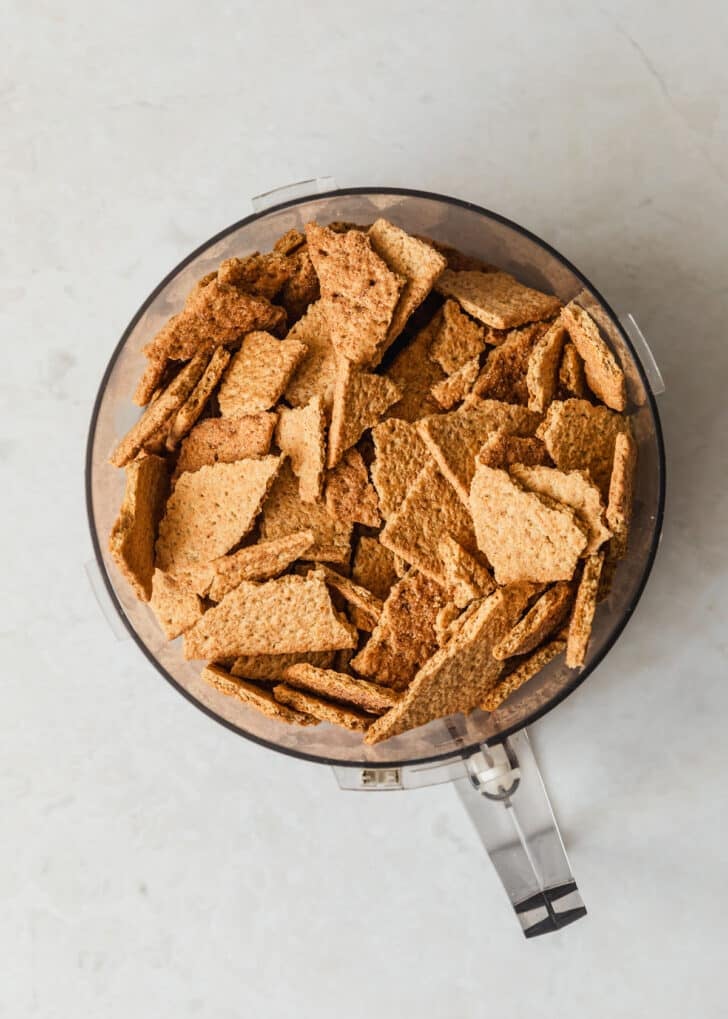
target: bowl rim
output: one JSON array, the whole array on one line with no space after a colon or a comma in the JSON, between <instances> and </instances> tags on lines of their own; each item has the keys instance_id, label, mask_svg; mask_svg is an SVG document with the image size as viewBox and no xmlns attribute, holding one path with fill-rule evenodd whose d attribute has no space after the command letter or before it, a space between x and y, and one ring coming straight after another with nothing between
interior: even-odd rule
<instances>
[{"instance_id":1,"label":"bowl rim","mask_svg":"<svg viewBox=\"0 0 728 1019\"><path fill-rule=\"evenodd\" d=\"M600 292L578 268L555 248L536 234L505 216L472 202L425 190L383 186L338 188L298 196L267 207L238 220L199 245L164 276L140 306L124 330L109 359L95 397L87 435L85 462L85 496L87 519L96 561L109 598L131 637L147 659L170 684L199 710L229 730L256 744L294 758L335 767L360 768L398 768L442 762L468 756L477 751L484 742L490 745L500 744L516 732L538 721L575 691L598 667L623 633L641 598L654 565L663 525L666 487L666 460L662 428L656 400L640 357L615 312ZM211 246L250 223L276 212L311 201L318 201L347 195L398 195L436 201L466 209L507 226L540 246L574 275L592 292L608 315L631 354L644 387L654 423L659 471L657 508L651 542L643 572L632 599L594 661L578 673L545 704L533 711L519 724L511 725L490 739L454 748L441 754L394 761L341 760L286 747L250 733L217 714L213 709L202 703L167 671L146 646L124 611L104 562L98 533L94 523L92 486L93 450L99 412L109 378L128 339L143 315L156 298L179 273Z\"/></svg>"}]
</instances>

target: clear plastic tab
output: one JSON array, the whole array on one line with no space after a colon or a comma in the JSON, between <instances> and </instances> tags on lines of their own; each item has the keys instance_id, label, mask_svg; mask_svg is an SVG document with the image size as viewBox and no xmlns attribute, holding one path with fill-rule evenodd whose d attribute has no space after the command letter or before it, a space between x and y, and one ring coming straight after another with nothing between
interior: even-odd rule
<instances>
[{"instance_id":1,"label":"clear plastic tab","mask_svg":"<svg viewBox=\"0 0 728 1019\"><path fill-rule=\"evenodd\" d=\"M665 392L665 384L658 365L651 349L642 331L631 313L626 313L620 316L620 322L627 333L639 358L648 380L650 388L654 396L658 396Z\"/></svg>"},{"instance_id":2,"label":"clear plastic tab","mask_svg":"<svg viewBox=\"0 0 728 1019\"><path fill-rule=\"evenodd\" d=\"M251 203L255 212L259 213L284 202L302 198L312 195L323 193L337 189L337 184L334 178L329 176L308 179L273 189L252 198Z\"/></svg>"},{"instance_id":3,"label":"clear plastic tab","mask_svg":"<svg viewBox=\"0 0 728 1019\"><path fill-rule=\"evenodd\" d=\"M96 560L89 560L83 565L92 591L101 610L115 638L119 642L129 639L130 635L121 618L117 609L113 604L101 574L100 566Z\"/></svg>"}]
</instances>

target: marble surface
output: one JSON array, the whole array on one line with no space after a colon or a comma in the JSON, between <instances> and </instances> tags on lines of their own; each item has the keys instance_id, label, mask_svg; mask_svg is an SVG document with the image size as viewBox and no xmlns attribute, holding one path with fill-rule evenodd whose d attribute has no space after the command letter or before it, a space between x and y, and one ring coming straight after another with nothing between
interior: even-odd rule
<instances>
[{"instance_id":1,"label":"marble surface","mask_svg":"<svg viewBox=\"0 0 728 1019\"><path fill-rule=\"evenodd\" d=\"M0 739L0 1017L307 1017L469 1019L481 1016L727 1016L721 985L726 943L726 672L728 292L728 128L728 8L716 1L648 3L463 3L452 18L441 4L370 3L355 10L331 3L200 4L28 4L13 0L3 13L0 314L5 358L2 381L2 735ZM130 643L116 641L89 588L83 565L91 556L83 502L83 445L95 388L117 337L144 295L191 248L248 211L251 194L324 173L341 183L413 186L450 193L498 210L541 234L581 267L618 309L633 311L652 344L668 387L660 402L669 457L668 509L662 545L650 584L623 638L589 682L531 732L590 916L562 933L526 943L452 789L372 796L338 792L330 770L269 754L214 725L166 686Z\"/></svg>"}]
</instances>

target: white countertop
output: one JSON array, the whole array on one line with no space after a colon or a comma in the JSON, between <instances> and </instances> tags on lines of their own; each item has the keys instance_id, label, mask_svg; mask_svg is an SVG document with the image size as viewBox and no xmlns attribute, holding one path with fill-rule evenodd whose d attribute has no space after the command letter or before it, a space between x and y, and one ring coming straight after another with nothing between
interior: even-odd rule
<instances>
[{"instance_id":1,"label":"white countertop","mask_svg":"<svg viewBox=\"0 0 728 1019\"><path fill-rule=\"evenodd\" d=\"M727 780L727 571L728 300L728 15L722 2L646 4L463 3L450 18L441 4L370 3L355 9L323 2L254 4L30 4L12 0L6 23L1 113L3 238L0 310L5 358L2 384L3 690L0 748L0 1017L262 1017L477 1019L482 1016L725 1017ZM542 235L578 265L618 309L633 311L652 345L668 386L660 401L669 458L667 517L661 550L649 586L625 634L596 674L531 733L590 915L561 933L527 942L451 788L364 797L338 791L330 771L263 751L210 722L164 683L130 642L116 643L83 574L91 555L83 499L83 444L96 386L118 336L146 293L191 248L248 211L251 194L324 173L344 184L400 185L450 193L498 210Z\"/></svg>"}]
</instances>

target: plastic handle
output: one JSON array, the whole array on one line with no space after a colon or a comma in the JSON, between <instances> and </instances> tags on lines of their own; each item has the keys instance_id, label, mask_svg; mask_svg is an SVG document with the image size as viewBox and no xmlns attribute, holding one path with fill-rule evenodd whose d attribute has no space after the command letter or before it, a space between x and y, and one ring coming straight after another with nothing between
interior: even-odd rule
<instances>
[{"instance_id":1,"label":"plastic handle","mask_svg":"<svg viewBox=\"0 0 728 1019\"><path fill-rule=\"evenodd\" d=\"M491 747L484 744L480 751L465 761L468 776L455 780L455 787L500 878L527 938L558 930L587 914L573 877L562 839L526 731L522 730L501 744Z\"/></svg>"}]
</instances>

